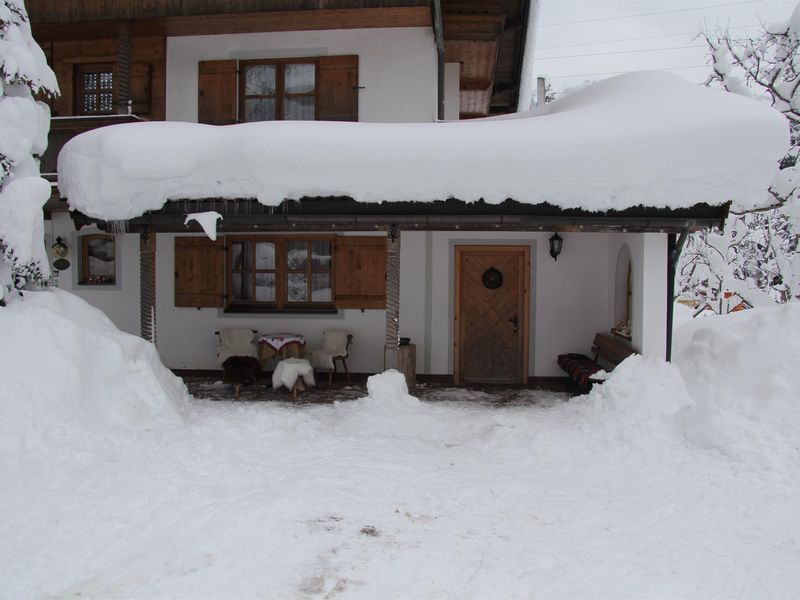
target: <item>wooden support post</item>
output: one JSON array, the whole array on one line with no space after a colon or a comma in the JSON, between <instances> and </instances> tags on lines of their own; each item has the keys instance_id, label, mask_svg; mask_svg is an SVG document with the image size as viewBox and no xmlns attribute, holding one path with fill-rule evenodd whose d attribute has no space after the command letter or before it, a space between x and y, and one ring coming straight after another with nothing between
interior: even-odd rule
<instances>
[{"instance_id":1,"label":"wooden support post","mask_svg":"<svg viewBox=\"0 0 800 600\"><path fill-rule=\"evenodd\" d=\"M393 223L389 228L387 235L387 262L386 285L386 311L385 334L385 354L384 369L394 368L398 370L399 364L398 352L399 342L399 311L400 289L400 229Z\"/></svg>"},{"instance_id":2,"label":"wooden support post","mask_svg":"<svg viewBox=\"0 0 800 600\"><path fill-rule=\"evenodd\" d=\"M144 339L156 344L156 235L144 227L140 233L140 335Z\"/></svg>"}]
</instances>

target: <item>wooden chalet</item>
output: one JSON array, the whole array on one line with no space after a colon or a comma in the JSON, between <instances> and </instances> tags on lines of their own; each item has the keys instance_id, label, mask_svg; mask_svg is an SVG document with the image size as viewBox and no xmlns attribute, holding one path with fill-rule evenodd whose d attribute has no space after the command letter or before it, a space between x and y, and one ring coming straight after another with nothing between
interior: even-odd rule
<instances>
[{"instance_id":1,"label":"wooden chalet","mask_svg":"<svg viewBox=\"0 0 800 600\"><path fill-rule=\"evenodd\" d=\"M251 327L262 332L289 331L305 334L310 347L320 344L324 329L347 329L355 336L349 365L356 372L382 371L386 349L396 349L400 335L412 338L419 373L453 376L456 382L526 383L531 378L560 376L555 360L558 353L585 351L596 332L617 328L639 352L664 356L668 347L668 286L680 246L688 231L722 224L727 208L702 205L680 210L633 209L600 213L507 201L499 206L448 199L432 203L361 204L345 197L304 198L271 208L246 199L176 200L123 223L100 221L72 212L56 192L47 207L49 236L66 241L72 265L58 273L58 282L104 310L122 328L155 341L166 364L175 369L214 369L214 332L227 327ZM428 122L507 114L517 109L528 28L535 27L536 0L27 0L33 32L58 77L62 96L53 100L50 145L41 171L55 175L57 154L66 141L84 131L115 123L148 120L186 121L222 125L257 120L284 119L395 122ZM186 214L215 210L224 216L216 242L208 239L197 224L184 225ZM558 236L564 244L560 255L554 251Z\"/></svg>"}]
</instances>

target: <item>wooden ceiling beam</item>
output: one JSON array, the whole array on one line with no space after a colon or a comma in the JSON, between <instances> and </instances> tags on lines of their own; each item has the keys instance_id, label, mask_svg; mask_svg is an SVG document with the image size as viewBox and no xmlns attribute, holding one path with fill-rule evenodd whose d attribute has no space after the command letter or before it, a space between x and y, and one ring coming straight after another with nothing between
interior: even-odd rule
<instances>
[{"instance_id":1,"label":"wooden ceiling beam","mask_svg":"<svg viewBox=\"0 0 800 600\"><path fill-rule=\"evenodd\" d=\"M430 10L427 6L414 7L398 7L258 12L146 18L129 20L132 36L154 35L173 36L206 35L226 33L249 33L339 29L408 27L428 27L432 26ZM97 39L116 37L120 20L85 21L66 24L62 23L32 23L33 36L40 42Z\"/></svg>"},{"instance_id":2,"label":"wooden ceiling beam","mask_svg":"<svg viewBox=\"0 0 800 600\"><path fill-rule=\"evenodd\" d=\"M460 81L460 88L462 91L471 90L485 90L491 86L492 86L492 77L478 77L476 78L462 78Z\"/></svg>"},{"instance_id":3,"label":"wooden ceiling beam","mask_svg":"<svg viewBox=\"0 0 800 600\"><path fill-rule=\"evenodd\" d=\"M472 15L445 13L443 16L445 40L492 41L496 40L503 32L505 20L505 14L494 15L482 14Z\"/></svg>"}]
</instances>

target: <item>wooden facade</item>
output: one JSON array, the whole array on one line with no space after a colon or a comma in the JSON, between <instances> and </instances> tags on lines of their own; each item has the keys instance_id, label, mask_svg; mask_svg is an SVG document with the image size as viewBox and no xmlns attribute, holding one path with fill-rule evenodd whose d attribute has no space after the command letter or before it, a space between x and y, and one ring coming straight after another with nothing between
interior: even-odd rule
<instances>
[{"instance_id":1,"label":"wooden facade","mask_svg":"<svg viewBox=\"0 0 800 600\"><path fill-rule=\"evenodd\" d=\"M155 119L163 118L165 37L174 36L340 29L403 27L432 27L434 3L429 0L210 0L203 1L165 0L29 0L28 5L34 36L46 52L62 86L62 99L53 106L58 115L74 114L68 105L74 101L73 72L75 66L93 57L99 62L114 62L123 23L131 39L133 70L131 85L135 113ZM530 0L443 0L441 4L446 62L460 63L460 115L465 118L515 112L519 89L525 36Z\"/></svg>"}]
</instances>

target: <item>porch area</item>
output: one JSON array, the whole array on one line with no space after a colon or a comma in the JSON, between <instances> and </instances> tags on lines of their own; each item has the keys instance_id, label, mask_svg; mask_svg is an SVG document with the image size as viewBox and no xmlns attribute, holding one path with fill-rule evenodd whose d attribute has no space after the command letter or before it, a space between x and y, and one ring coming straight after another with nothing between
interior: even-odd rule
<instances>
[{"instance_id":1,"label":"porch area","mask_svg":"<svg viewBox=\"0 0 800 600\"><path fill-rule=\"evenodd\" d=\"M186 371L177 371L194 399L252 404L275 403L294 405L324 405L357 400L367 396L366 374L352 374L350 383L342 377L334 380L330 388L327 384L327 378L317 374L318 384L301 392L295 399L289 389L272 390L271 373L263 373L258 380L258 385L252 384L242 385L237 399L233 385L222 382L222 375L209 373L199 374ZM577 388L569 384L567 378L554 377L531 382L527 385L472 385L455 387L451 377L422 377L416 387L408 392L423 402L467 401L483 406L532 406L566 401L578 392Z\"/></svg>"}]
</instances>

